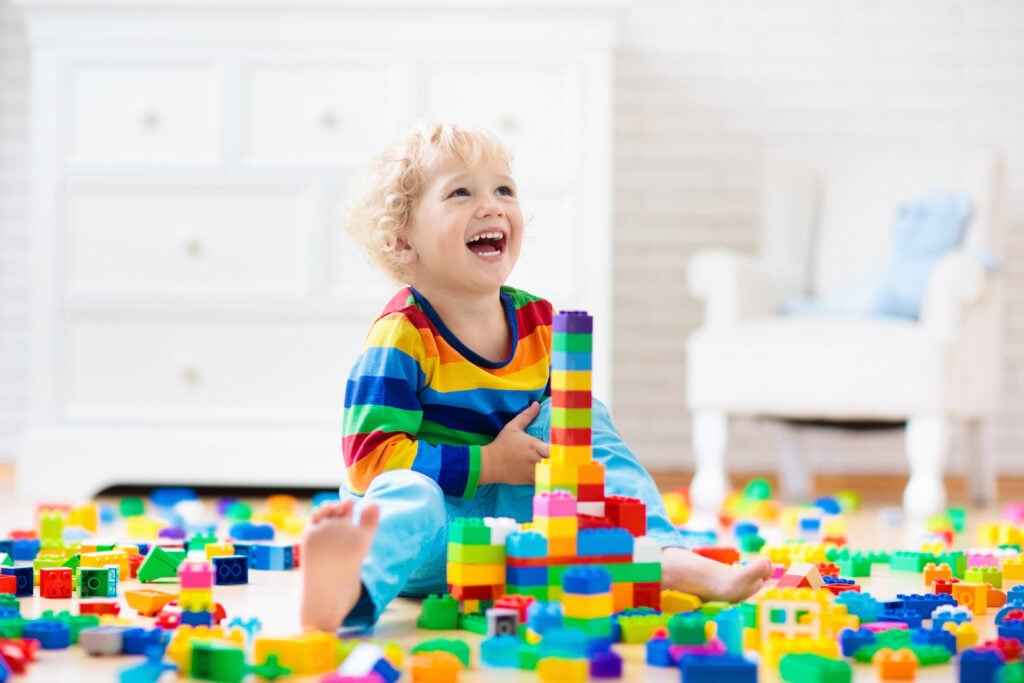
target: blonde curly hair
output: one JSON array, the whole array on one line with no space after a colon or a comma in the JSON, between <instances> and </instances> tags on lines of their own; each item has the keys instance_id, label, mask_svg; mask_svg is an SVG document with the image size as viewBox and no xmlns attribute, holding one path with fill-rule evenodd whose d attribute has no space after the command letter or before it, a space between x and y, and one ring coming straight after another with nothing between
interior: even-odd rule
<instances>
[{"instance_id":1,"label":"blonde curly hair","mask_svg":"<svg viewBox=\"0 0 1024 683\"><path fill-rule=\"evenodd\" d=\"M397 283L403 283L403 269L398 254L398 246L408 227L417 201L431 180L431 174L445 161L457 159L470 166L484 159L500 160L511 168L512 155L496 135L484 129L459 124L419 122L396 139L376 158L355 177L350 185L344 221L347 230L366 250L371 264L383 270Z\"/></svg>"}]
</instances>

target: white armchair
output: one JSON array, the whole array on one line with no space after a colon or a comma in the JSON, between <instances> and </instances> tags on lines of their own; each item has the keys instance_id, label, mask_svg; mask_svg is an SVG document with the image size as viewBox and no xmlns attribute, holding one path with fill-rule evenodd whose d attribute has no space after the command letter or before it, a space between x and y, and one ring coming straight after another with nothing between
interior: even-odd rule
<instances>
[{"instance_id":1,"label":"white armchair","mask_svg":"<svg viewBox=\"0 0 1024 683\"><path fill-rule=\"evenodd\" d=\"M725 459L729 416L752 416L801 420L906 422L905 444L910 474L904 494L904 509L920 518L945 508L943 474L954 423L964 423L971 453L967 470L973 497L981 501L994 499L995 477L991 454L982 444L981 425L991 415L999 387L999 303L995 277L983 267L979 253L1000 254L1001 235L996 214L999 167L994 154L916 154L859 152L810 158L778 153L766 154L762 190L759 255L751 256L718 249L700 251L689 264L689 288L705 305L705 321L687 340L686 396L692 415L696 472L689 490L696 514L716 513L728 490ZM780 306L793 295L830 292L880 268L889 253L891 223L898 206L924 191L936 189L961 190L971 197L973 213L961 246L945 254L932 270L919 318L779 316Z\"/></svg>"}]
</instances>

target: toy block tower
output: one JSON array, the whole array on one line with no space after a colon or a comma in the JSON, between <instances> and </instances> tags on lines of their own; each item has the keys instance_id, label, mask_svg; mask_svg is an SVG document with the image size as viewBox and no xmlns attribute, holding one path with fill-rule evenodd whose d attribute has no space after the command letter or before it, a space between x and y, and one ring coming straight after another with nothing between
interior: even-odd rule
<instances>
[{"instance_id":1,"label":"toy block tower","mask_svg":"<svg viewBox=\"0 0 1024 683\"><path fill-rule=\"evenodd\" d=\"M493 529L480 518L455 519L450 523L448 533L448 546L447 579L450 594L459 601L494 600L505 594L506 572L505 563L506 555L504 534L497 534L499 543L492 543Z\"/></svg>"},{"instance_id":2,"label":"toy block tower","mask_svg":"<svg viewBox=\"0 0 1024 683\"><path fill-rule=\"evenodd\" d=\"M181 623L196 626L200 625L213 626L213 615L215 608L214 602L212 597L213 575L212 567L209 562L187 559L178 566L178 574L181 584L181 593L178 601L182 609Z\"/></svg>"},{"instance_id":3,"label":"toy block tower","mask_svg":"<svg viewBox=\"0 0 1024 683\"><path fill-rule=\"evenodd\" d=\"M592 459L592 339L593 321L591 315L578 311L567 311L555 315L553 322L551 385L551 410L550 459L537 464L536 481L536 493L550 492L559 489L571 492L579 502L603 501L604 495L604 467Z\"/></svg>"},{"instance_id":4,"label":"toy block tower","mask_svg":"<svg viewBox=\"0 0 1024 683\"><path fill-rule=\"evenodd\" d=\"M610 574L605 568L591 566L576 566L567 570L562 576L562 586L563 626L581 630L591 639L610 639L612 634L612 623L610 618L614 610Z\"/></svg>"},{"instance_id":5,"label":"toy block tower","mask_svg":"<svg viewBox=\"0 0 1024 683\"><path fill-rule=\"evenodd\" d=\"M534 518L533 528L547 538L549 557L568 557L575 556L577 552L578 523L575 497L567 491L558 490L549 492L539 492L534 496L533 505Z\"/></svg>"}]
</instances>

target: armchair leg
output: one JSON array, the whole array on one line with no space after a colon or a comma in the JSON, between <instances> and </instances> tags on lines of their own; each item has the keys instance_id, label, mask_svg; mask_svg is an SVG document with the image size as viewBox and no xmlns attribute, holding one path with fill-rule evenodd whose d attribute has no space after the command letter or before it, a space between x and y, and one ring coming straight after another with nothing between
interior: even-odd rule
<instances>
[{"instance_id":1,"label":"armchair leg","mask_svg":"<svg viewBox=\"0 0 1024 683\"><path fill-rule=\"evenodd\" d=\"M903 502L905 511L909 517L924 518L943 511L946 506L946 495L943 479L944 465L950 442L950 431L948 421L938 416L921 416L909 419L907 423L905 442L910 473L909 480L904 492Z\"/></svg>"},{"instance_id":2,"label":"armchair leg","mask_svg":"<svg viewBox=\"0 0 1024 683\"><path fill-rule=\"evenodd\" d=\"M967 459L965 468L969 494L973 503L980 506L995 504L997 495L997 479L992 450L985 441L984 423L979 420L971 420L966 423Z\"/></svg>"},{"instance_id":3,"label":"armchair leg","mask_svg":"<svg viewBox=\"0 0 1024 683\"><path fill-rule=\"evenodd\" d=\"M716 411L695 411L692 417L692 442L695 459L695 475L690 486L690 501L695 520L714 519L722 506L729 488L724 462L727 439L728 420L725 413Z\"/></svg>"}]
</instances>

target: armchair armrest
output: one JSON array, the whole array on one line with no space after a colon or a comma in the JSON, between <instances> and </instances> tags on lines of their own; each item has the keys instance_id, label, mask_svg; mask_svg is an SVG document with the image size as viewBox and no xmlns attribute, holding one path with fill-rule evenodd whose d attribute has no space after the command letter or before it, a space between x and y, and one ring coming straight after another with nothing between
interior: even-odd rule
<instances>
[{"instance_id":1,"label":"armchair armrest","mask_svg":"<svg viewBox=\"0 0 1024 683\"><path fill-rule=\"evenodd\" d=\"M705 314L704 325L713 327L731 325L742 319L773 314L777 308L776 285L767 269L753 257L728 250L711 248L698 251L689 262L687 282L690 293L695 297L705 301Z\"/></svg>"},{"instance_id":2,"label":"armchair armrest","mask_svg":"<svg viewBox=\"0 0 1024 683\"><path fill-rule=\"evenodd\" d=\"M944 255L935 265L929 277L921 312L920 322L930 334L949 339L956 339L959 335L965 311L971 304L980 299L988 278L984 267L977 258L964 249L959 249Z\"/></svg>"}]
</instances>

